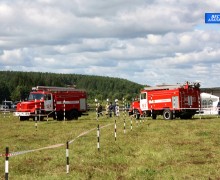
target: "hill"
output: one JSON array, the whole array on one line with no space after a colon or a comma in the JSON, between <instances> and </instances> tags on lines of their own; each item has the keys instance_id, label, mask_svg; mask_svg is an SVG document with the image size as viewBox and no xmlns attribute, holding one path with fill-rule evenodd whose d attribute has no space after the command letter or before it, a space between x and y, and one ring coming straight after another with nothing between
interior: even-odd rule
<instances>
[{"instance_id":1,"label":"hill","mask_svg":"<svg viewBox=\"0 0 220 180\"><path fill-rule=\"evenodd\" d=\"M108 77L87 75L71 74L44 73L40 72L27 72L5 71L0 71L0 99L1 101L6 99L14 101L19 100L23 100L28 97L28 95L32 87L39 86L58 86L62 87L71 86L76 86L77 89L85 89L88 93L89 101L94 101L95 97L96 98L102 101L108 98L113 100L114 99L121 99L124 97L129 100L130 100L138 94L143 85L138 84L125 79Z\"/></svg>"}]
</instances>

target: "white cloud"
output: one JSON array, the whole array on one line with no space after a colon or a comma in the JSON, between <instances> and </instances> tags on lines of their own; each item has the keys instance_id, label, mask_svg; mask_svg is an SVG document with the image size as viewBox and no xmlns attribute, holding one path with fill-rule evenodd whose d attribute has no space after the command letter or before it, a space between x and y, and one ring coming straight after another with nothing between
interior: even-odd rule
<instances>
[{"instance_id":1,"label":"white cloud","mask_svg":"<svg viewBox=\"0 0 220 180\"><path fill-rule=\"evenodd\" d=\"M210 25L204 24L204 12L218 12L220 7L220 3L216 0L200 2L200 3L189 0L167 0L161 1L157 0L151 1L139 0L135 1L127 0L114 0L110 1L92 0L88 1L84 0L65 0L61 1L55 0L45 0L29 1L17 0L13 1L3 0L0 3L0 21L1 25L0 34L0 70L42 71L47 72L68 73L91 74L125 78L139 83L152 85L166 83L176 83L178 82L202 80L202 86L220 86L220 83L216 80L219 75L220 35L220 25Z\"/></svg>"},{"instance_id":2,"label":"white cloud","mask_svg":"<svg viewBox=\"0 0 220 180\"><path fill-rule=\"evenodd\" d=\"M3 18L7 18L7 19L12 17L13 13L13 11L9 5L5 4L0 4L0 16Z\"/></svg>"}]
</instances>

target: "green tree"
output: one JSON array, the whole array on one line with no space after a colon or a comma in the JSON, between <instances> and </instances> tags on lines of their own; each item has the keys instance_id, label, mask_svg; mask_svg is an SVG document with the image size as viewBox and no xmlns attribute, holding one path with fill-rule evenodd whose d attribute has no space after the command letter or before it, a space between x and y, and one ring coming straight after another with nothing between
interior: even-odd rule
<instances>
[{"instance_id":1,"label":"green tree","mask_svg":"<svg viewBox=\"0 0 220 180\"><path fill-rule=\"evenodd\" d=\"M138 94L140 90L143 86L141 85L124 79L99 76L84 75L74 74L57 74L53 73L31 72L24 72L4 71L0 71L0 100L10 99L15 100L25 99L28 95L32 87L41 85L50 86L60 86L64 87L70 85L76 85L76 88L86 90L88 93L88 101L93 102L96 97L100 99L106 100L107 98L112 99L122 99L125 95L132 96L132 98Z\"/></svg>"},{"instance_id":2,"label":"green tree","mask_svg":"<svg viewBox=\"0 0 220 180\"><path fill-rule=\"evenodd\" d=\"M11 99L12 101L25 100L28 96L31 89L29 87L25 86L18 86L13 90L15 91L12 91L11 95Z\"/></svg>"},{"instance_id":3,"label":"green tree","mask_svg":"<svg viewBox=\"0 0 220 180\"><path fill-rule=\"evenodd\" d=\"M7 87L6 83L2 82L0 82L0 99L1 101L6 100L10 100L9 96L10 98L10 92L8 86Z\"/></svg>"}]
</instances>

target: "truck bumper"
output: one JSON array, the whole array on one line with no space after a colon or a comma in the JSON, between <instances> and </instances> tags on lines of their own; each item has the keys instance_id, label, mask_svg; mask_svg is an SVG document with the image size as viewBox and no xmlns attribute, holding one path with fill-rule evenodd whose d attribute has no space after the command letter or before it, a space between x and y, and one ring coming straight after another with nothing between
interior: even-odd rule
<instances>
[{"instance_id":1,"label":"truck bumper","mask_svg":"<svg viewBox=\"0 0 220 180\"><path fill-rule=\"evenodd\" d=\"M13 115L16 116L30 116L30 112L14 112Z\"/></svg>"}]
</instances>

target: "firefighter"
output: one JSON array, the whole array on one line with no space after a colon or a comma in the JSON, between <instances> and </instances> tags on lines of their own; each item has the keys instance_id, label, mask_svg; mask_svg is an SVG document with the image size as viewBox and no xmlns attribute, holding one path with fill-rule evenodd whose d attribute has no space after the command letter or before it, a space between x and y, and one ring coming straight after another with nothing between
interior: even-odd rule
<instances>
[{"instance_id":1,"label":"firefighter","mask_svg":"<svg viewBox=\"0 0 220 180\"><path fill-rule=\"evenodd\" d=\"M219 116L220 114L220 100L217 105L218 113Z\"/></svg>"},{"instance_id":2,"label":"firefighter","mask_svg":"<svg viewBox=\"0 0 220 180\"><path fill-rule=\"evenodd\" d=\"M108 115L109 113L109 117L112 117L112 112L114 112L114 105L113 107L112 103L111 101L108 107L108 113L109 111Z\"/></svg>"},{"instance_id":3,"label":"firefighter","mask_svg":"<svg viewBox=\"0 0 220 180\"><path fill-rule=\"evenodd\" d=\"M119 114L119 108L118 99L115 99L114 110L114 116L117 116L118 118Z\"/></svg>"},{"instance_id":4,"label":"firefighter","mask_svg":"<svg viewBox=\"0 0 220 180\"><path fill-rule=\"evenodd\" d=\"M100 115L103 116L102 110L102 106L99 102L98 105L98 109L97 110L98 114L98 118Z\"/></svg>"},{"instance_id":5,"label":"firefighter","mask_svg":"<svg viewBox=\"0 0 220 180\"><path fill-rule=\"evenodd\" d=\"M118 103L115 103L114 114L114 115L118 117L119 115L119 107Z\"/></svg>"}]
</instances>

